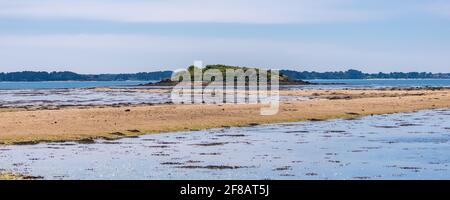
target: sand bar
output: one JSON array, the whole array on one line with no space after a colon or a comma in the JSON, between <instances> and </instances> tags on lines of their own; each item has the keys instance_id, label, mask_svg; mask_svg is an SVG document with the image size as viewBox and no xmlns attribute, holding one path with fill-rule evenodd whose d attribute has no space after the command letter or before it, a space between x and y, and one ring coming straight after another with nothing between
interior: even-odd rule
<instances>
[{"instance_id":1,"label":"sand bar","mask_svg":"<svg viewBox=\"0 0 450 200\"><path fill-rule=\"evenodd\" d=\"M39 109L35 110L13 109L0 109L0 144L29 144L54 141L70 141L91 142L95 139L114 139L145 134L213 128L231 126L243 126L259 124L342 118L352 118L376 114L382 114L417 111L422 109L445 108L450 108L450 89L434 89L424 90L303 90L281 91L281 95L312 97L307 101L287 101L281 103L280 111L277 115L269 116L259 116L261 105L172 105L168 104L158 105L142 105L115 107L91 107L85 108L69 107L53 110Z\"/></svg>"}]
</instances>

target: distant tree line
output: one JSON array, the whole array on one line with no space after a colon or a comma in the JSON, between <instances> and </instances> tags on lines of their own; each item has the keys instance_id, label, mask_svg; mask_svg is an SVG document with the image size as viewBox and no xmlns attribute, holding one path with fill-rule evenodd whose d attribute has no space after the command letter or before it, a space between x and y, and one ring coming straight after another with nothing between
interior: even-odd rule
<instances>
[{"instance_id":1,"label":"distant tree line","mask_svg":"<svg viewBox=\"0 0 450 200\"><path fill-rule=\"evenodd\" d=\"M356 70L341 71L331 72L317 72L311 71L313 72L303 71L303 72L288 70L281 70L280 73L285 75L293 79L301 80L314 79L450 79L450 73L440 73L418 72L410 72L404 73L406 72L376 73L364 73L360 71Z\"/></svg>"},{"instance_id":2,"label":"distant tree line","mask_svg":"<svg viewBox=\"0 0 450 200\"><path fill-rule=\"evenodd\" d=\"M21 72L0 73L0 81L118 81L137 80L141 80L145 81L150 80L161 80L170 77L173 71L171 71L146 72L127 74L103 74L93 75L79 74L72 72L65 71L63 72L42 72L24 71Z\"/></svg>"},{"instance_id":3,"label":"distant tree line","mask_svg":"<svg viewBox=\"0 0 450 200\"><path fill-rule=\"evenodd\" d=\"M25 71L19 72L0 73L0 81L116 81L139 80L145 81L154 80L161 80L170 78L173 72L171 71L143 72L139 73L119 74L100 74L96 75L92 74L79 74L67 71L59 72L44 72ZM405 73L406 72L376 73L366 73L356 70L330 72L326 72L302 71L304 72L289 70L281 70L280 74L296 80L321 79L450 79L450 73L411 72ZM210 65L205 68L218 69L224 72L224 69L234 69L240 67L221 65Z\"/></svg>"}]
</instances>

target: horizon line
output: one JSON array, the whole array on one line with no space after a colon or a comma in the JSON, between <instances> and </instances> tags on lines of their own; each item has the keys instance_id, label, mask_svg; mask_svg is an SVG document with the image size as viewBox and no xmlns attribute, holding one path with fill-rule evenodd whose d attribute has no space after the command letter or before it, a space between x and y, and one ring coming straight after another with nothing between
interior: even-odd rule
<instances>
[{"instance_id":1,"label":"horizon line","mask_svg":"<svg viewBox=\"0 0 450 200\"><path fill-rule=\"evenodd\" d=\"M37 73L41 72L50 73L57 73L68 72L77 74L82 75L105 75L126 74L151 73L164 72L173 72L176 70L161 70L149 71L127 72L120 72L108 73L110 72L102 73L82 73L74 71L68 70L60 70L56 71L56 70L51 71L41 70L22 70L20 71L0 71L0 73L6 74L11 73L15 73L32 72ZM279 69L279 71L290 71L301 72L320 73L341 72L347 72L353 70L358 71L364 74L376 74L383 73L387 74L394 73L421 73L442 74L450 74L450 72L442 72L420 71L393 71L387 72L383 71L373 72L368 72L361 70L349 68L350 69L344 70L338 70L332 71L334 70L324 71L305 70L285 69ZM256 67L246 67L249 68L258 68ZM240 66L235 66L238 67L242 67ZM274 70L272 69L267 69L270 70Z\"/></svg>"}]
</instances>

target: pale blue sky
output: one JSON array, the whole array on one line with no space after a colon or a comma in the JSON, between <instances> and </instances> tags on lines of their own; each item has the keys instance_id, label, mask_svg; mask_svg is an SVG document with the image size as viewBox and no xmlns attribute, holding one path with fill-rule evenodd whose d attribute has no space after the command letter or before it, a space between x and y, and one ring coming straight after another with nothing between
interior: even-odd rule
<instances>
[{"instance_id":1,"label":"pale blue sky","mask_svg":"<svg viewBox=\"0 0 450 200\"><path fill-rule=\"evenodd\" d=\"M352 68L369 72L414 71L450 72L450 1L440 0L228 0L129 0L125 1L113 0L0 0L0 71L43 70L68 70L82 73L131 72L177 69L192 64L194 60L202 60L207 64L221 63L225 64L322 71L344 70Z\"/></svg>"}]
</instances>

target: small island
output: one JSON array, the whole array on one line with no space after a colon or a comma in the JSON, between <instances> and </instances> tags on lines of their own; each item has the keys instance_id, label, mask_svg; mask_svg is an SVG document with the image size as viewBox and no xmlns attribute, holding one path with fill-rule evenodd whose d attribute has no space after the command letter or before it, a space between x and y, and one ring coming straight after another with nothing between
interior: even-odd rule
<instances>
[{"instance_id":1,"label":"small island","mask_svg":"<svg viewBox=\"0 0 450 200\"><path fill-rule=\"evenodd\" d=\"M260 68L250 67L244 67L224 65L216 64L218 65L208 65L205 67L201 69L194 66L190 66L186 69L191 75L192 78L195 70L199 70L203 73L208 70L219 70L224 75L223 80L226 80L226 71L229 70L241 70L245 72L248 70L254 70L259 71ZM293 79L280 72L279 77L279 84L282 85L315 85L315 83L313 83L306 81L301 80ZM171 87L176 86L181 81L174 81L170 79L172 78L166 78L158 82L149 83L145 84L141 84L140 86L152 86ZM210 82L212 81L203 81L202 85L206 86L212 83ZM268 70L268 77L272 76L271 75L270 70ZM269 81L268 84L270 84Z\"/></svg>"}]
</instances>

